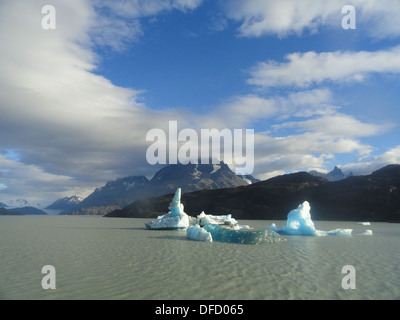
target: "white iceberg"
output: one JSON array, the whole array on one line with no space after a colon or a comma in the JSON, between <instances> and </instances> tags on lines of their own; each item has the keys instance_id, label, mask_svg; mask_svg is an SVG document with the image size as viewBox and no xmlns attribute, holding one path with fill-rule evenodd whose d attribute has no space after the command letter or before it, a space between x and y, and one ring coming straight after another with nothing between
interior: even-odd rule
<instances>
[{"instance_id":1,"label":"white iceberg","mask_svg":"<svg viewBox=\"0 0 400 320\"><path fill-rule=\"evenodd\" d=\"M206 226L204 225L215 224L229 226L232 228L237 230L242 229L249 229L251 228L247 225L239 225L239 223L235 220L237 219L232 218L231 214L225 215L215 215L205 214L204 211L199 215L197 216L197 220L199 225L202 227Z\"/></svg>"},{"instance_id":2,"label":"white iceberg","mask_svg":"<svg viewBox=\"0 0 400 320\"><path fill-rule=\"evenodd\" d=\"M211 233L207 231L203 228L196 224L197 225L192 226L187 229L187 238L193 240L208 242L212 242L213 241Z\"/></svg>"},{"instance_id":3,"label":"white iceberg","mask_svg":"<svg viewBox=\"0 0 400 320\"><path fill-rule=\"evenodd\" d=\"M370 222L358 222L358 225L369 226L371 225Z\"/></svg>"},{"instance_id":4,"label":"white iceberg","mask_svg":"<svg viewBox=\"0 0 400 320\"><path fill-rule=\"evenodd\" d=\"M297 209L293 210L288 214L286 226L282 226L282 227L278 229L275 224L272 224L268 230L274 231L282 235L299 235L312 236L343 235L351 235L353 230L351 229L341 229L341 228L329 231L316 230L313 222L311 218L310 210L311 208L309 203L306 201L299 205Z\"/></svg>"},{"instance_id":5,"label":"white iceberg","mask_svg":"<svg viewBox=\"0 0 400 320\"><path fill-rule=\"evenodd\" d=\"M154 229L158 230L163 229L185 229L189 227L189 217L184 211L184 205L180 202L181 196L181 190L182 189L178 188L175 193L174 197L169 207L170 212L165 215L159 216L155 221L145 223L146 229Z\"/></svg>"}]
</instances>

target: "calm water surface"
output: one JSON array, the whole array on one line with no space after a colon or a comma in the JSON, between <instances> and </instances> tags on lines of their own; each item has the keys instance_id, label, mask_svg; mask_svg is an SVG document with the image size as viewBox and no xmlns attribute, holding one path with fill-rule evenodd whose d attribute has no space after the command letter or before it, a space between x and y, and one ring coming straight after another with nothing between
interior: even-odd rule
<instances>
[{"instance_id":1,"label":"calm water surface","mask_svg":"<svg viewBox=\"0 0 400 320\"><path fill-rule=\"evenodd\" d=\"M369 226L361 226L353 222L315 222L316 228L325 231L340 228L352 228L355 235L369 229L373 230L374 236L300 237L285 237L286 241L271 244L255 245L243 245L213 242L207 243L186 240L186 231L161 231L145 230L144 223L149 219L129 219L77 216L0 216L0 299L214 299L400 299L400 224L374 223ZM56 270L56 290L44 290L40 284L44 275L41 271L44 265L53 265ZM343 290L341 283L346 274L340 273L344 265L353 265L356 271L356 290ZM247 224L255 228L265 228L274 222L280 227L285 221L245 221L241 220L240 224Z\"/></svg>"}]
</instances>

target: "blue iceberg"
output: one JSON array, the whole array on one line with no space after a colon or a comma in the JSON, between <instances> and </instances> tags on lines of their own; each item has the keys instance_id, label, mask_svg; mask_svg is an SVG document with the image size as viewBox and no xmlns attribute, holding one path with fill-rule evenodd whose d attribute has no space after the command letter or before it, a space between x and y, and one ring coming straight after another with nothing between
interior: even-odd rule
<instances>
[{"instance_id":1,"label":"blue iceberg","mask_svg":"<svg viewBox=\"0 0 400 320\"><path fill-rule=\"evenodd\" d=\"M327 236L331 235L335 236L340 235L351 235L353 230L351 229L341 229L341 228L329 231L316 230L313 222L311 218L310 210L311 208L309 203L306 201L299 205L297 209L293 210L288 214L286 226L282 226L279 230L274 223L268 229L282 235L294 235L317 236Z\"/></svg>"},{"instance_id":2,"label":"blue iceberg","mask_svg":"<svg viewBox=\"0 0 400 320\"><path fill-rule=\"evenodd\" d=\"M260 230L255 230L246 225L239 225L237 221L229 215L222 215L218 216L212 215L207 215L203 212L197 216L197 220L198 224L192 226L187 229L187 238L194 240L210 242L215 241L243 244L255 244L270 243L280 241L281 237L274 231L264 229Z\"/></svg>"},{"instance_id":3,"label":"blue iceberg","mask_svg":"<svg viewBox=\"0 0 400 320\"><path fill-rule=\"evenodd\" d=\"M174 197L169 207L169 213L158 217L155 221L144 223L147 229L163 230L185 229L189 227L189 217L184 211L184 205L180 202L181 196L181 190L182 189L178 188L175 193Z\"/></svg>"},{"instance_id":4,"label":"blue iceberg","mask_svg":"<svg viewBox=\"0 0 400 320\"><path fill-rule=\"evenodd\" d=\"M204 230L210 233L211 236L214 241L242 244L256 244L271 243L276 242L281 240L280 236L275 232L270 230L264 229L259 230L247 229L235 229L227 226L215 224L209 224L204 226Z\"/></svg>"}]
</instances>

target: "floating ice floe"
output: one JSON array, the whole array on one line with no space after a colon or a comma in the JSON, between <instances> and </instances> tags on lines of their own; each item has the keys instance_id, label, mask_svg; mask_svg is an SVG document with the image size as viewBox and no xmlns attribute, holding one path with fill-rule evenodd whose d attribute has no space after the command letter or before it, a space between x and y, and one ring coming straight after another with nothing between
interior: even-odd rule
<instances>
[{"instance_id":1,"label":"floating ice floe","mask_svg":"<svg viewBox=\"0 0 400 320\"><path fill-rule=\"evenodd\" d=\"M219 216L211 215L206 215L203 211L197 218L198 224L192 226L187 229L187 238L194 240L210 242L215 241L243 244L256 244L276 242L281 240L281 237L274 231L264 229L260 230L255 230L246 225L239 225L237 221L229 215L223 215Z\"/></svg>"},{"instance_id":2,"label":"floating ice floe","mask_svg":"<svg viewBox=\"0 0 400 320\"><path fill-rule=\"evenodd\" d=\"M369 226L371 225L370 222L358 222L358 225Z\"/></svg>"},{"instance_id":3,"label":"floating ice floe","mask_svg":"<svg viewBox=\"0 0 400 320\"><path fill-rule=\"evenodd\" d=\"M184 205L180 202L181 196L181 190L182 189L178 188L175 193L174 197L169 207L170 212L165 215L159 216L155 221L145 223L146 229L158 229L156 230L165 229L184 229L189 227L189 217L184 211Z\"/></svg>"},{"instance_id":4,"label":"floating ice floe","mask_svg":"<svg viewBox=\"0 0 400 320\"><path fill-rule=\"evenodd\" d=\"M373 235L373 234L372 230L366 230L360 235Z\"/></svg>"},{"instance_id":5,"label":"floating ice floe","mask_svg":"<svg viewBox=\"0 0 400 320\"><path fill-rule=\"evenodd\" d=\"M316 230L313 222L311 218L310 211L311 208L309 203L305 201L296 209L291 211L288 215L286 225L278 229L274 223L268 229L278 233L282 235L295 235L318 236L324 236L331 235L335 236L340 235L351 235L353 230L351 229L341 229L341 228L329 231Z\"/></svg>"}]
</instances>

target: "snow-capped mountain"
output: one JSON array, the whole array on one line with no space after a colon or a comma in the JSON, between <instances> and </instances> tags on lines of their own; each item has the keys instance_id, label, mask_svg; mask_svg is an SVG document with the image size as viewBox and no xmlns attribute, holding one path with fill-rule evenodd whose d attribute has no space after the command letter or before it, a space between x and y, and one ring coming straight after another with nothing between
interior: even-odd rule
<instances>
[{"instance_id":1,"label":"snow-capped mountain","mask_svg":"<svg viewBox=\"0 0 400 320\"><path fill-rule=\"evenodd\" d=\"M75 195L70 197L65 197L57 200L53 203L45 208L45 209L52 210L70 210L75 208L79 203L83 201L83 198Z\"/></svg>"},{"instance_id":2,"label":"snow-capped mountain","mask_svg":"<svg viewBox=\"0 0 400 320\"><path fill-rule=\"evenodd\" d=\"M143 188L149 181L146 177L142 176L135 177L134 175L129 177L121 178L116 180L107 182L103 187L96 188L93 193L86 198L78 205L78 209L86 208L90 207L113 206L123 206L137 199Z\"/></svg>"},{"instance_id":3,"label":"snow-capped mountain","mask_svg":"<svg viewBox=\"0 0 400 320\"><path fill-rule=\"evenodd\" d=\"M138 177L132 176L110 181L104 186L96 190L76 206L75 211L80 213L95 214L104 214L119 207L121 208L137 200L174 193L178 187L182 189L182 193L186 193L198 190L209 189L229 188L248 185L251 182L258 181L251 176L241 177L236 175L225 163L221 162L220 164L179 164L167 165L156 173L150 181L144 177Z\"/></svg>"},{"instance_id":4,"label":"snow-capped mountain","mask_svg":"<svg viewBox=\"0 0 400 320\"><path fill-rule=\"evenodd\" d=\"M36 207L40 208L42 204L38 203L34 203L29 201L25 199L20 198L20 199L6 201L5 203L7 206L8 207L12 208L31 207Z\"/></svg>"},{"instance_id":5,"label":"snow-capped mountain","mask_svg":"<svg viewBox=\"0 0 400 320\"><path fill-rule=\"evenodd\" d=\"M339 181L344 179L348 177L342 171L342 170L335 166L333 170L327 173L325 173L319 172L315 170L310 171L309 173L312 175L324 178L328 180L329 181Z\"/></svg>"},{"instance_id":6,"label":"snow-capped mountain","mask_svg":"<svg viewBox=\"0 0 400 320\"><path fill-rule=\"evenodd\" d=\"M236 175L225 163L221 162L220 164L181 164L169 165L158 171L146 186L145 189L152 191L147 194L151 196L173 193L179 187L181 188L183 193L204 189L215 189L231 187L244 186L248 184L244 179Z\"/></svg>"}]
</instances>

